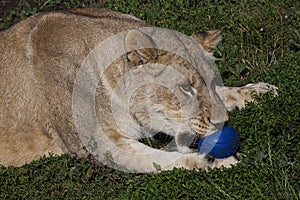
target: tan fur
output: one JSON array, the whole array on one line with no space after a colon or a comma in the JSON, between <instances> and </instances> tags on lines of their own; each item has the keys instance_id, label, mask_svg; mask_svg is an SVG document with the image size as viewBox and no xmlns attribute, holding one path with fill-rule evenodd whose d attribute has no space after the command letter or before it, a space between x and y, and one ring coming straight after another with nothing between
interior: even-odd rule
<instances>
[{"instance_id":1,"label":"tan fur","mask_svg":"<svg viewBox=\"0 0 300 200\"><path fill-rule=\"evenodd\" d=\"M218 119L211 119L211 97L201 75L184 60L178 56L162 50L155 50L155 44L151 41L151 36L132 29L149 26L144 22L131 16L103 9L74 9L69 12L54 12L37 14L19 23L8 30L0 33L0 164L7 166L11 165L19 166L52 152L59 155L65 153L82 157L86 157L87 153L84 149L75 126L72 111L72 95L75 78L82 63L89 53L102 41L109 37L122 31L129 30L124 42L126 47L130 52L114 62L105 72L96 90L96 116L103 116L99 122L106 137L109 141L99 148L104 151L100 161L108 164L111 160L105 160L109 152L114 152L111 156L113 161L118 165L132 171L145 172L151 172L159 170L168 170L178 166L188 169L228 166L238 162L233 158L217 159L212 163L195 153L168 152L151 148L137 141L143 135L142 131L146 131L150 135L157 130L159 123L151 122L151 111L156 117L163 113L166 126L161 130L177 138L180 133L187 132L193 135L205 136L215 130L213 122L218 123L227 121L228 117L226 112L221 112ZM161 63L172 67L186 77L188 81L188 85L181 78L173 85L182 96L176 97L171 91L166 88L150 84L139 88L133 95L129 103L130 114L135 121L143 129L132 127L131 131L123 132L118 129L110 106L110 98L115 87L122 76L129 71L158 80L165 71L152 64ZM259 85L248 85L240 89L224 87L215 92L225 92L226 96L222 98L224 105L219 101L220 111L225 105L229 111L234 107L242 108L246 102L252 101L251 91L261 93L277 88L260 82ZM189 98L184 88L192 89L200 104L196 116L189 119L181 119L179 98ZM203 55L211 53L220 39L220 31L211 31L204 34L192 36L202 47ZM134 46L138 43L146 43L154 47L137 51ZM140 64L152 63L147 70L136 67ZM178 151L183 151L189 148L181 146L178 141ZM120 117L126 125L126 118ZM126 100L119 98L121 104ZM114 151L114 147L122 150Z\"/></svg>"}]
</instances>

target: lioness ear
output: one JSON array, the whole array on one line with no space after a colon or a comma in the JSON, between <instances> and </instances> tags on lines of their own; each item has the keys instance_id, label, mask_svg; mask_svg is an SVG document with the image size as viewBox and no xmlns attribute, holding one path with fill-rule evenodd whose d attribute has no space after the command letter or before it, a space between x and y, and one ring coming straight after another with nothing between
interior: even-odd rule
<instances>
[{"instance_id":1,"label":"lioness ear","mask_svg":"<svg viewBox=\"0 0 300 200\"><path fill-rule=\"evenodd\" d=\"M221 40L222 38L222 34L220 30L215 30L213 31L207 31L203 33L201 33L191 36L194 40L198 42L207 52L213 52L215 49L217 45Z\"/></svg>"},{"instance_id":2,"label":"lioness ear","mask_svg":"<svg viewBox=\"0 0 300 200\"><path fill-rule=\"evenodd\" d=\"M135 66L146 63L150 60L156 59L157 55L154 50L150 48L155 48L155 42L147 34L143 33L142 32L135 29L133 29L128 32L125 38L125 47L128 53L127 55L127 59Z\"/></svg>"}]
</instances>

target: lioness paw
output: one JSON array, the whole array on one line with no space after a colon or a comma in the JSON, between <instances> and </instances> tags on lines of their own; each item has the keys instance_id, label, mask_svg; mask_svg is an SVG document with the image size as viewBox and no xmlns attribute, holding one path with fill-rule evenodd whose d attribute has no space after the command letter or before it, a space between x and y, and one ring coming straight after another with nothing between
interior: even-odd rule
<instances>
[{"instance_id":1,"label":"lioness paw","mask_svg":"<svg viewBox=\"0 0 300 200\"><path fill-rule=\"evenodd\" d=\"M275 86L268 83L260 82L256 83L254 83L248 84L242 87L223 87L223 90L218 89L223 92L224 92L225 96L223 100L224 103L228 111L231 111L236 109L240 110L245 107L246 104L250 102L255 102L255 94L257 95L269 92L274 96L278 96L278 87Z\"/></svg>"},{"instance_id":2,"label":"lioness paw","mask_svg":"<svg viewBox=\"0 0 300 200\"><path fill-rule=\"evenodd\" d=\"M239 161L236 157L232 156L227 158L221 159L215 159L213 165L214 163L213 168L221 168L226 167L224 168L229 168L239 163Z\"/></svg>"},{"instance_id":3,"label":"lioness paw","mask_svg":"<svg viewBox=\"0 0 300 200\"><path fill-rule=\"evenodd\" d=\"M174 163L175 165L175 167L182 167L186 169L203 169L207 170L217 168L229 168L238 163L239 163L239 160L233 156L227 158L221 159L214 159L210 160L204 155L196 153L191 153L193 154L185 154L180 161L181 162Z\"/></svg>"},{"instance_id":4,"label":"lioness paw","mask_svg":"<svg viewBox=\"0 0 300 200\"><path fill-rule=\"evenodd\" d=\"M278 92L279 88L274 85L270 85L272 84L261 82L257 82L259 83L252 84L248 84L245 86L243 87L246 89L256 93L257 94L259 94L269 92L274 96L278 96Z\"/></svg>"}]
</instances>

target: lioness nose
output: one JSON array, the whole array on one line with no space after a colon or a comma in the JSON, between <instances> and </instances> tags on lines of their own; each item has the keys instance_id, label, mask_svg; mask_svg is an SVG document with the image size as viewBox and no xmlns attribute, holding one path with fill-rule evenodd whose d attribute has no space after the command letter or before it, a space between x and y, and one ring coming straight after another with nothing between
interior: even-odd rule
<instances>
[{"instance_id":1,"label":"lioness nose","mask_svg":"<svg viewBox=\"0 0 300 200\"><path fill-rule=\"evenodd\" d=\"M212 124L219 124L219 123L223 124L229 120L229 118L226 110L224 113L221 112L211 116L210 121Z\"/></svg>"}]
</instances>

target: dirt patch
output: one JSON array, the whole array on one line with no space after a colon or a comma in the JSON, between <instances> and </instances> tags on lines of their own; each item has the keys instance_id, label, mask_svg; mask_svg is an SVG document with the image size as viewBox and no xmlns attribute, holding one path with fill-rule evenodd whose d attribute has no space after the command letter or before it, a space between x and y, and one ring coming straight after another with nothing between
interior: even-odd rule
<instances>
[{"instance_id":1,"label":"dirt patch","mask_svg":"<svg viewBox=\"0 0 300 200\"><path fill-rule=\"evenodd\" d=\"M3 18L3 16L7 15L9 12L10 11L18 7L18 5L20 2L21 1L5 0L1 0L0 3L0 18Z\"/></svg>"},{"instance_id":2,"label":"dirt patch","mask_svg":"<svg viewBox=\"0 0 300 200\"><path fill-rule=\"evenodd\" d=\"M4 18L4 17L9 15L12 10L16 11L17 12L21 12L22 9L24 9L24 7L36 7L37 9L37 4L33 1L35 0L26 0L28 1L22 0L0 0L0 18Z\"/></svg>"}]
</instances>

